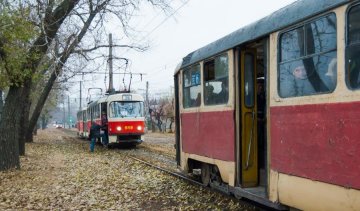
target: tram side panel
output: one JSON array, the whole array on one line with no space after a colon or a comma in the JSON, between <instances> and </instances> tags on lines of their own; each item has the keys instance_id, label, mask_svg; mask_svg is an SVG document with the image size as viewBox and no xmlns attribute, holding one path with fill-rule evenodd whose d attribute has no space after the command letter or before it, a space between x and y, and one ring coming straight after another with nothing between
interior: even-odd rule
<instances>
[{"instance_id":1,"label":"tram side panel","mask_svg":"<svg viewBox=\"0 0 360 211\"><path fill-rule=\"evenodd\" d=\"M270 166L271 170L270 199L299 209L340 210L355 210L360 208L360 156L360 143L360 131L358 126L360 122L360 92L349 89L344 76L346 64L344 48L345 32L343 26L345 22L346 6L334 10L337 20L337 53L335 54L337 74L335 78L337 82L336 87L326 93L315 93L302 96L292 96L280 97L277 87L281 87L278 76L277 54L279 33L271 34L271 41L271 78L270 115ZM331 60L328 60L325 70L331 70ZM321 65L317 71L322 74ZM295 77L295 69L293 73Z\"/></svg>"},{"instance_id":2,"label":"tram side panel","mask_svg":"<svg viewBox=\"0 0 360 211\"><path fill-rule=\"evenodd\" d=\"M218 159L225 161L235 161L234 150L234 120L233 122L234 111L230 111L214 112L203 112L185 113L181 114L182 126L182 135L183 151L187 153L194 154L211 158Z\"/></svg>"},{"instance_id":3,"label":"tram side panel","mask_svg":"<svg viewBox=\"0 0 360 211\"><path fill-rule=\"evenodd\" d=\"M83 121L79 121L78 124L78 126L79 136L82 137L84 136L84 122Z\"/></svg>"},{"instance_id":4,"label":"tram side panel","mask_svg":"<svg viewBox=\"0 0 360 211\"><path fill-rule=\"evenodd\" d=\"M82 138L85 137L85 124L84 122L86 121L84 117L84 112L85 111L81 110L77 112L77 130L78 136Z\"/></svg>"},{"instance_id":5,"label":"tram side panel","mask_svg":"<svg viewBox=\"0 0 360 211\"><path fill-rule=\"evenodd\" d=\"M288 106L271 108L272 154L271 164L274 169L292 175L308 178L333 184L360 189L360 182L359 178L360 166L360 159L358 155L360 154L360 147L359 143L360 131L357 127L360 123L360 102L354 102L350 103L338 103L296 106Z\"/></svg>"},{"instance_id":6,"label":"tram side panel","mask_svg":"<svg viewBox=\"0 0 360 211\"><path fill-rule=\"evenodd\" d=\"M186 172L192 172L193 167L196 169L201 168L200 164L207 164L217 167L221 176L222 181L232 186L235 184L235 123L234 118L235 114L234 105L234 90L231 88L234 86L233 69L233 51L228 51L206 61L195 64L190 67L178 71L176 76L178 85L179 120L180 124L179 133L180 142L176 146L180 148L176 150L180 153L181 169ZM207 82L205 74L205 66L218 58L226 59L227 68L224 70L226 77L221 79L212 79L212 82ZM219 86L227 83L229 89L227 94L222 95L223 98L221 103L210 105L206 105L205 99L207 95L211 93L207 89L213 85L218 90L226 90ZM184 90L189 88L189 82L184 80L187 76L186 71L198 72L192 78L196 81L191 81L192 86L200 86L198 98L192 93L190 93L191 101L184 101L184 95L189 96ZM195 105L192 101L198 102ZM196 101L200 97L200 102Z\"/></svg>"}]
</instances>

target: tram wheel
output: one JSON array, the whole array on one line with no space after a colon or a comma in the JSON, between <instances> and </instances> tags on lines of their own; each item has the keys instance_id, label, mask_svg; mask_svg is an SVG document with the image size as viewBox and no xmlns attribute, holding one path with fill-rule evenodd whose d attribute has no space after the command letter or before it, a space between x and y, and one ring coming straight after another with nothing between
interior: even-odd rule
<instances>
[{"instance_id":1,"label":"tram wheel","mask_svg":"<svg viewBox=\"0 0 360 211\"><path fill-rule=\"evenodd\" d=\"M207 164L203 163L201 169L201 179L202 183L206 186L208 186L210 182L210 166Z\"/></svg>"}]
</instances>

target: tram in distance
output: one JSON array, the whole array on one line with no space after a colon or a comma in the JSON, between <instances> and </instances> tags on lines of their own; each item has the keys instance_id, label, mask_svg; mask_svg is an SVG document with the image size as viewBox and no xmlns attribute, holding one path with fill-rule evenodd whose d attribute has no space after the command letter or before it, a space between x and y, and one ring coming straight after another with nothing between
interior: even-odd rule
<instances>
[{"instance_id":1,"label":"tram in distance","mask_svg":"<svg viewBox=\"0 0 360 211\"><path fill-rule=\"evenodd\" d=\"M89 135L91 124L94 120L100 126L106 117L108 123L107 132L109 144L132 144L134 145L142 143L145 130L145 124L144 101L143 97L141 95L132 93L117 93L115 94L107 95L93 102L90 102L86 108L77 112L77 123L78 135L81 137L87 138Z\"/></svg>"},{"instance_id":2,"label":"tram in distance","mask_svg":"<svg viewBox=\"0 0 360 211\"><path fill-rule=\"evenodd\" d=\"M236 196L250 199L276 209L327 210L360 210L360 29L360 0L299 0L262 19L232 33L187 55L175 70L176 160L182 171L189 173L198 174L204 184Z\"/></svg>"}]
</instances>

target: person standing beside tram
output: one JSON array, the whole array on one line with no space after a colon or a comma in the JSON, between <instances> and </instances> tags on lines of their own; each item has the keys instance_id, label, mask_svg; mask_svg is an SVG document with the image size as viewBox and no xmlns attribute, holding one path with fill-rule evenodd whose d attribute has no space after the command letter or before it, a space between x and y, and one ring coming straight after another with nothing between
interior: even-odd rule
<instances>
[{"instance_id":1,"label":"person standing beside tram","mask_svg":"<svg viewBox=\"0 0 360 211\"><path fill-rule=\"evenodd\" d=\"M105 110L102 111L101 120L101 130L100 134L101 132L102 143L104 146L108 146L108 122L107 115Z\"/></svg>"},{"instance_id":2,"label":"person standing beside tram","mask_svg":"<svg viewBox=\"0 0 360 211\"><path fill-rule=\"evenodd\" d=\"M90 141L90 152L94 152L94 150L97 137L98 139L101 136L100 133L101 126L96 123L97 122L92 121L90 131L89 138L88 138Z\"/></svg>"}]
</instances>

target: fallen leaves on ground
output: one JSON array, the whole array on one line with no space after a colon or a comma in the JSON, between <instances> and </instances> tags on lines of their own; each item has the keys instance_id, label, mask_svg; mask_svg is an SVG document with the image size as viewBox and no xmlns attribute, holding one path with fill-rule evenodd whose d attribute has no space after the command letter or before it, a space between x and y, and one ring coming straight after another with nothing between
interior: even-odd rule
<instances>
[{"instance_id":1,"label":"fallen leaves on ground","mask_svg":"<svg viewBox=\"0 0 360 211\"><path fill-rule=\"evenodd\" d=\"M197 187L128 158L126 154L132 149L105 149L97 145L94 153L89 153L89 142L71 137L72 134L65 130L53 129L38 132L34 143L26 144L26 155L21 158L21 169L4 172L0 172L0 209L25 209L32 210L55 209L78 210L88 209L109 210L113 209L118 210L255 210L253 206L225 197L220 194Z\"/></svg>"}]
</instances>

